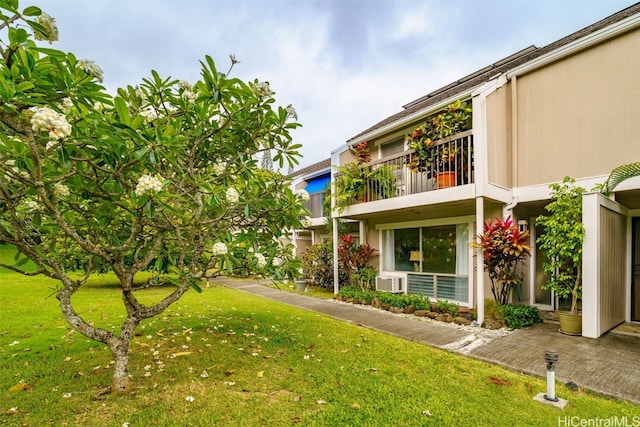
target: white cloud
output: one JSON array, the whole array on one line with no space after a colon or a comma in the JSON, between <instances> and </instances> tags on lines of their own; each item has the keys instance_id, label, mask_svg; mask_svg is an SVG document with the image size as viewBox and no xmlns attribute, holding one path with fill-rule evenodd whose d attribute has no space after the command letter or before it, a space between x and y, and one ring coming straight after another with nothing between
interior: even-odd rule
<instances>
[{"instance_id":1,"label":"white cloud","mask_svg":"<svg viewBox=\"0 0 640 427\"><path fill-rule=\"evenodd\" d=\"M56 48L73 52L77 57L93 59L105 72L105 84L109 90L128 84L137 84L154 69L162 75L194 82L201 75L199 62L206 55L212 56L220 70L226 70L229 64L228 54L234 54L242 62L233 69L236 76L246 80L269 80L280 105L294 104L303 127L293 133L297 141L303 144L301 166L328 158L331 151L370 126L401 109L402 105L531 44L542 46L633 4L635 0L507 1L434 0L427 2L412 0L365 1L331 0L218 0L214 1L192 0L173 1L165 0L49 0L38 5L57 20L62 38Z\"/></svg>"}]
</instances>

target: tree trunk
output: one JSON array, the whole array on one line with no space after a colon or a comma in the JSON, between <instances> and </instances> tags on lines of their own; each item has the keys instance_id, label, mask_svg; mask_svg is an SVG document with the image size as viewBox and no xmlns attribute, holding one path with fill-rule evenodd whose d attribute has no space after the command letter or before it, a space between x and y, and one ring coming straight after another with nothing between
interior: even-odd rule
<instances>
[{"instance_id":1,"label":"tree trunk","mask_svg":"<svg viewBox=\"0 0 640 427\"><path fill-rule=\"evenodd\" d=\"M110 348L115 362L111 389L112 393L129 393L131 385L131 380L129 376L129 365L128 344L120 343L114 347L116 348Z\"/></svg>"}]
</instances>

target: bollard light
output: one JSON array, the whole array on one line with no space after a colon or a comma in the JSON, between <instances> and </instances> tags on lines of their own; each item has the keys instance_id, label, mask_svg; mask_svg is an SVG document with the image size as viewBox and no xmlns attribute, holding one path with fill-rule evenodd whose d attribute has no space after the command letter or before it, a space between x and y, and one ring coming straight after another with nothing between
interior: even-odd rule
<instances>
[{"instance_id":1,"label":"bollard light","mask_svg":"<svg viewBox=\"0 0 640 427\"><path fill-rule=\"evenodd\" d=\"M547 394L544 395L544 399L550 401L554 402L558 402L559 399L555 396L555 365L558 360L558 355L556 351L552 350L546 350L545 353L545 360L547 364Z\"/></svg>"}]
</instances>

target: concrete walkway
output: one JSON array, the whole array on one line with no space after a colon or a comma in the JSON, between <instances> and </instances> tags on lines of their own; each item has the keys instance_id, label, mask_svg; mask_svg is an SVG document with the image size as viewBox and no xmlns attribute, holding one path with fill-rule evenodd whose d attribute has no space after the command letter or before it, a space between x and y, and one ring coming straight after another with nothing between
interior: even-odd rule
<instances>
[{"instance_id":1,"label":"concrete walkway","mask_svg":"<svg viewBox=\"0 0 640 427\"><path fill-rule=\"evenodd\" d=\"M411 315L397 314L369 307L316 298L268 287L258 281L219 278L214 283L311 311L322 313L337 319L427 345L459 353L491 363L502 365L515 371L546 378L545 350L554 349L559 355L556 371L556 379L564 383L572 382L583 388L590 389L606 395L628 400L640 405L640 334L625 335L611 332L597 339L567 336L559 333L557 324L545 323L512 332L494 331L478 328L453 325ZM570 392L561 386L557 391L558 396L570 400Z\"/></svg>"}]
</instances>

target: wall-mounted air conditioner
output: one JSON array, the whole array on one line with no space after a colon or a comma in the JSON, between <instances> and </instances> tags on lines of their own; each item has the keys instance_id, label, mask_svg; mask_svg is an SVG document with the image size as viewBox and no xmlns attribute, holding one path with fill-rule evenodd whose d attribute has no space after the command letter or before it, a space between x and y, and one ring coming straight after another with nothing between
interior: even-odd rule
<instances>
[{"instance_id":1,"label":"wall-mounted air conditioner","mask_svg":"<svg viewBox=\"0 0 640 427\"><path fill-rule=\"evenodd\" d=\"M393 292L396 293L403 292L402 279L401 277L387 276L376 276L376 290L379 291Z\"/></svg>"}]
</instances>

